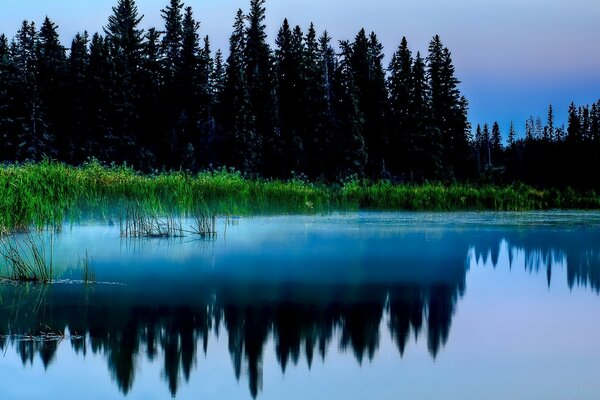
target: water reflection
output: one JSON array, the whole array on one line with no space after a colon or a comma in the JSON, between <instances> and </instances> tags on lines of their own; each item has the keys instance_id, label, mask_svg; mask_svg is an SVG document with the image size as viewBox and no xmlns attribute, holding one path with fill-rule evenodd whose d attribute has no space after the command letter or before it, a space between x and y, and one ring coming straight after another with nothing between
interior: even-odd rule
<instances>
[{"instance_id":1,"label":"water reflection","mask_svg":"<svg viewBox=\"0 0 600 400\"><path fill-rule=\"evenodd\" d=\"M546 278L549 286L564 267L569 288L588 287L600 294L600 231L552 228L515 228L457 229L370 231L336 236L333 254L323 254L324 236L294 237L292 248L274 251L271 242L266 243L264 276L251 274L242 279L232 278L241 268L255 266L261 252L238 252L237 263L225 257L214 261L215 248L202 248L201 257L210 258L211 271L182 277L151 288L145 280L138 282L129 277L128 286L59 284L48 286L0 284L0 350L17 352L24 366L33 363L37 356L46 369L60 363L56 356L59 346L70 345L76 353L100 355L105 359L114 381L124 395L131 391L137 374L144 372L139 360L161 361L162 376L172 395L176 395L182 383L189 381L200 355L210 352L210 338L226 335L233 372L238 380L247 379L250 394L256 398L263 388L263 365L267 341L273 340L276 359L283 372L304 359L310 368L316 356L326 360L332 346L352 354L360 365L372 359L378 350L384 329L393 339L401 358L413 339L426 342L431 358L436 358L450 337L452 321L460 299L465 295L466 275L471 264L488 261L494 268L522 268ZM278 279L272 279L273 266L292 262L281 253L303 251L306 256L297 262L308 263L304 274L279 271ZM318 252L313 253L315 242L321 243ZM509 259L508 265L500 265L502 259ZM229 263L229 267L219 268L219 263ZM199 263L193 258L185 262Z\"/></svg>"}]
</instances>

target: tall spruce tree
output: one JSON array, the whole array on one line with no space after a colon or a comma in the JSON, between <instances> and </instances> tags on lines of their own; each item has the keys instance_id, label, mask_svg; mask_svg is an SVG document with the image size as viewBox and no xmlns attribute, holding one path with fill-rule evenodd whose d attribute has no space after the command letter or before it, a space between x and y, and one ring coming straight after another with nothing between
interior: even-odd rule
<instances>
[{"instance_id":1,"label":"tall spruce tree","mask_svg":"<svg viewBox=\"0 0 600 400\"><path fill-rule=\"evenodd\" d=\"M364 120L363 134L368 155L367 174L372 177L381 177L386 170L384 152L386 141L386 124L387 92L385 82L385 73L382 66L383 54L383 48L374 33L368 36L363 28L357 35L351 47L349 62L353 81L357 91L358 105Z\"/></svg>"},{"instance_id":2,"label":"tall spruce tree","mask_svg":"<svg viewBox=\"0 0 600 400\"><path fill-rule=\"evenodd\" d=\"M280 137L279 144L280 148L278 156L273 165L279 172L278 176L285 176L293 171L299 172L301 155L303 151L303 144L301 140L302 120L305 116L301 112L303 105L304 76L303 65L304 56L303 35L299 27L292 31L286 18L277 34L275 51L277 78L277 94Z\"/></svg>"},{"instance_id":3,"label":"tall spruce tree","mask_svg":"<svg viewBox=\"0 0 600 400\"><path fill-rule=\"evenodd\" d=\"M80 163L84 161L88 155L85 151L85 140L89 134L88 129L88 123L90 111L86 105L88 93L86 89L87 77L89 73L89 37L87 32L82 33L77 33L71 44L67 65L66 100L67 104L67 112L70 117L66 120L67 126L65 132L69 146L66 156L69 161L76 163Z\"/></svg>"},{"instance_id":4,"label":"tall spruce tree","mask_svg":"<svg viewBox=\"0 0 600 400\"><path fill-rule=\"evenodd\" d=\"M554 115L554 111L552 105L549 105L547 117L546 134L544 135L544 139L548 141L554 141L555 139L555 132Z\"/></svg>"},{"instance_id":5,"label":"tall spruce tree","mask_svg":"<svg viewBox=\"0 0 600 400\"><path fill-rule=\"evenodd\" d=\"M491 133L491 153L492 155L491 159L491 163L495 166L500 166L502 161L503 150L502 139L500 128L498 122L494 122Z\"/></svg>"},{"instance_id":6,"label":"tall spruce tree","mask_svg":"<svg viewBox=\"0 0 600 400\"><path fill-rule=\"evenodd\" d=\"M16 150L16 134L15 136L16 126L14 116L15 115L17 83L17 75L18 71L12 57L8 39L3 33L0 36L0 161L14 161Z\"/></svg>"},{"instance_id":7,"label":"tall spruce tree","mask_svg":"<svg viewBox=\"0 0 600 400\"><path fill-rule=\"evenodd\" d=\"M73 153L71 139L68 135L68 120L73 117L65 113L67 106L67 100L64 94L66 87L67 59L65 49L60 42L56 24L46 16L40 28L38 38L39 42L37 46L38 56L38 64L40 101L43 112L46 117L48 130L48 140L47 147L44 152L49 156L55 156L59 154L63 160L72 161Z\"/></svg>"},{"instance_id":8,"label":"tall spruce tree","mask_svg":"<svg viewBox=\"0 0 600 400\"><path fill-rule=\"evenodd\" d=\"M88 94L86 103L90 112L88 124L88 134L83 145L85 149L84 153L90 156L94 156L105 162L115 161L111 156L115 153L110 146L114 146L115 122L116 107L114 101L115 93L114 89L117 82L116 76L117 74L109 43L102 35L96 33L91 37L90 48L89 71L87 77L86 90Z\"/></svg>"},{"instance_id":9,"label":"tall spruce tree","mask_svg":"<svg viewBox=\"0 0 600 400\"><path fill-rule=\"evenodd\" d=\"M257 173L262 157L262 137L257 134L255 119L251 106L250 95L246 74L245 61L246 34L245 17L242 10L238 10L233 27L234 31L230 39L230 48L226 69L226 79L221 101L222 107L222 118L224 125L225 133L223 155L223 159L226 165L237 168L247 173Z\"/></svg>"},{"instance_id":10,"label":"tall spruce tree","mask_svg":"<svg viewBox=\"0 0 600 400\"><path fill-rule=\"evenodd\" d=\"M38 54L38 33L33 22L23 21L21 27L17 33L16 40L11 47L14 62L17 70L15 98L16 106L13 114L16 122L15 131L13 135L15 146L15 158L20 161L27 160L39 161L43 157L51 142L51 136L49 132L40 94Z\"/></svg>"},{"instance_id":11,"label":"tall spruce tree","mask_svg":"<svg viewBox=\"0 0 600 400\"><path fill-rule=\"evenodd\" d=\"M431 100L432 123L436 133L432 139L441 143L442 155L441 163L446 167L438 177L451 178L465 178L469 173L469 142L468 133L470 129L467 117L468 105L465 98L461 96L458 87L459 82L456 77L450 51L442 45L440 38L436 35L430 43L427 61L428 65L428 75L431 93Z\"/></svg>"},{"instance_id":12,"label":"tall spruce tree","mask_svg":"<svg viewBox=\"0 0 600 400\"><path fill-rule=\"evenodd\" d=\"M247 18L248 23L245 30L245 45L243 49L243 62L251 108L255 121L257 141L262 144L262 154L257 157L256 161L260 164L262 173L267 176L278 176L282 171L278 170L278 160L281 147L279 132L275 129L277 120L274 94L273 63L270 47L267 42L266 27L264 23L266 15L265 0L251 0L249 12Z\"/></svg>"},{"instance_id":13,"label":"tall spruce tree","mask_svg":"<svg viewBox=\"0 0 600 400\"><path fill-rule=\"evenodd\" d=\"M410 114L412 118L410 125L409 137L411 152L410 166L412 165L410 173L410 180L414 180L435 179L441 175L442 166L442 144L439 138L439 131L432 126L430 100L430 90L429 83L426 76L426 70L425 61L418 52L414 61L412 73L412 82L410 108Z\"/></svg>"},{"instance_id":14,"label":"tall spruce tree","mask_svg":"<svg viewBox=\"0 0 600 400\"><path fill-rule=\"evenodd\" d=\"M356 80L356 67L353 63L354 46L347 41L340 41L340 48L339 61L333 79L332 87L333 95L333 122L334 126L333 141L339 146L334 156L338 179L351 176L365 177L366 173L367 160L368 156L364 135L364 116L360 108L359 90Z\"/></svg>"},{"instance_id":15,"label":"tall spruce tree","mask_svg":"<svg viewBox=\"0 0 600 400\"><path fill-rule=\"evenodd\" d=\"M302 121L302 133L303 149L302 172L313 178L326 178L323 161L329 153L328 134L330 128L328 100L326 83L329 78L325 78L327 62L324 58L321 45L318 40L316 30L312 22L305 37L305 48L302 66L304 72L303 87L303 107L301 112L304 117Z\"/></svg>"},{"instance_id":16,"label":"tall spruce tree","mask_svg":"<svg viewBox=\"0 0 600 400\"><path fill-rule=\"evenodd\" d=\"M114 131L108 132L107 138L108 142L108 155L113 161L135 163L139 155L136 150L137 136L140 122L141 80L141 65L144 31L138 27L144 16L139 16L138 10L134 0L118 0L117 5L112 9L113 13L109 16L108 23L104 29L111 51L116 73L113 101L115 106L114 125Z\"/></svg>"},{"instance_id":17,"label":"tall spruce tree","mask_svg":"<svg viewBox=\"0 0 600 400\"><path fill-rule=\"evenodd\" d=\"M407 173L411 165L411 155L414 150L409 133L413 125L411 111L411 98L413 82L412 70L413 68L413 60L412 55L405 37L403 37L400 45L397 51L393 54L392 59L388 68L389 73L387 82L389 94L390 111L388 120L389 130L389 144L387 154L388 165L392 173L396 175Z\"/></svg>"}]
</instances>

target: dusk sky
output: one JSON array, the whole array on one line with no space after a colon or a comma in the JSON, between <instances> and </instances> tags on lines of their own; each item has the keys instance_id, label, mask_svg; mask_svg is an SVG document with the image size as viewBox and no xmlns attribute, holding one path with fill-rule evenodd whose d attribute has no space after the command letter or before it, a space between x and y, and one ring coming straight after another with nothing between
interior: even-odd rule
<instances>
[{"instance_id":1,"label":"dusk sky","mask_svg":"<svg viewBox=\"0 0 600 400\"><path fill-rule=\"evenodd\" d=\"M428 41L437 33L452 52L458 76L462 81L461 89L470 101L470 118L473 123L499 121L505 134L511 119L515 121L518 131L522 134L525 119L531 114L544 118L549 104L554 104L559 122L565 121L568 103L587 104L600 99L600 0L373 0L360 2L344 0L269 0L267 4L268 26L271 43L283 19L287 17L292 24L300 24L304 29L312 20L320 32L326 28L334 39L352 39L361 26L377 33L388 55L396 49L402 37L406 36L412 51L426 53ZM117 0L40 0L14 1L2 0L0 16L0 31L12 38L23 19L33 20L39 25L46 14L59 25L62 43L67 46L76 32L86 30L93 32L103 27ZM249 0L188 0L186 4L193 6L197 19L202 23L201 34L210 36L214 47L226 50L235 12L239 8L248 9ZM162 26L160 11L169 0L137 0L139 10L144 16L143 27Z\"/></svg>"}]
</instances>

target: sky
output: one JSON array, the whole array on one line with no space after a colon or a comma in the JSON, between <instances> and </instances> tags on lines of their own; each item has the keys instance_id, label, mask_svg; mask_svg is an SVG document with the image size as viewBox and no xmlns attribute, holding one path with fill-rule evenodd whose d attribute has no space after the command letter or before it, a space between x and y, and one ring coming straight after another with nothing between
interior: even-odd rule
<instances>
[{"instance_id":1,"label":"sky","mask_svg":"<svg viewBox=\"0 0 600 400\"><path fill-rule=\"evenodd\" d=\"M352 39L361 28L376 32L389 58L403 36L407 37L411 51L426 53L428 43L433 35L439 34L443 42L452 52L462 92L470 101L470 119L474 124L498 121L505 133L513 119L518 131L523 135L525 120L530 114L546 119L548 106L552 103L559 124L566 122L568 103L589 104L600 98L600 0L373 0L365 1L343 0L267 0L267 23L271 43L284 18L305 28L313 21L319 31L326 29L335 40ZM23 19L32 20L39 24L46 15L58 24L63 44L68 45L76 32L86 30L93 32L102 29L117 0L30 0L22 1L0 0L0 32L13 37ZM248 10L249 0L188 0L186 4L192 6L196 17L201 23L201 34L210 36L214 48L226 49L235 13L238 8ZM169 0L137 0L144 27L162 27L160 11Z\"/></svg>"}]
</instances>

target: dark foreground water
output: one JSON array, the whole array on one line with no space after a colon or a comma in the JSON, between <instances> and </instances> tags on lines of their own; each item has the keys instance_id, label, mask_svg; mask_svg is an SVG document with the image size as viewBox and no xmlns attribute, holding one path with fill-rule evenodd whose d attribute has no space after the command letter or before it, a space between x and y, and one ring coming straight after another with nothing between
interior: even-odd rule
<instances>
[{"instance_id":1,"label":"dark foreground water","mask_svg":"<svg viewBox=\"0 0 600 400\"><path fill-rule=\"evenodd\" d=\"M600 399L600 213L452 214L361 213L320 216L239 219L225 228L225 221L218 221L219 237L213 241L186 239L121 240L118 227L82 226L68 227L54 237L53 258L62 279L81 279L76 260L87 252L92 258L97 279L105 283L90 285L67 281L46 286L0 283L0 399L110 399L114 398L155 399L175 397L185 399L442 399Z\"/></svg>"}]
</instances>

